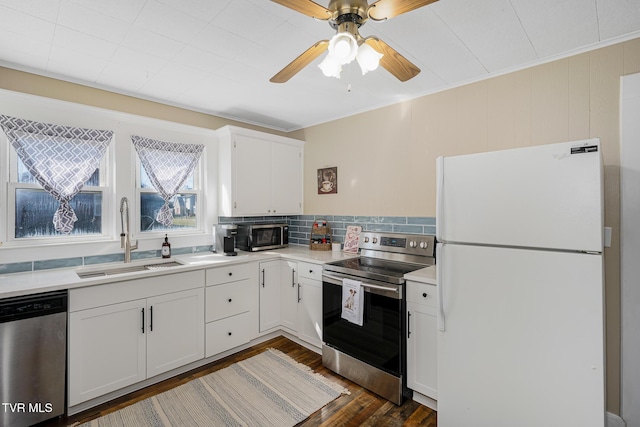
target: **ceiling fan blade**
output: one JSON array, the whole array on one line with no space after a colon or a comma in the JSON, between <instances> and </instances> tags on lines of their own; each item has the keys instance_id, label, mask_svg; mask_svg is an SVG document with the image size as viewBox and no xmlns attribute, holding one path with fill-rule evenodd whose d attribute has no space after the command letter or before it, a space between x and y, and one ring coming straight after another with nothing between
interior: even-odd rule
<instances>
[{"instance_id":1,"label":"ceiling fan blade","mask_svg":"<svg viewBox=\"0 0 640 427\"><path fill-rule=\"evenodd\" d=\"M323 40L316 43L300 55L271 78L269 82L276 83L283 83L287 81L310 63L325 51L327 50L329 44L329 40Z\"/></svg>"},{"instance_id":2,"label":"ceiling fan blade","mask_svg":"<svg viewBox=\"0 0 640 427\"><path fill-rule=\"evenodd\" d=\"M378 0L370 5L368 9L369 17L374 20L378 21L392 18L399 15L419 8L428 5L437 1L438 0Z\"/></svg>"},{"instance_id":3,"label":"ceiling fan blade","mask_svg":"<svg viewBox=\"0 0 640 427\"><path fill-rule=\"evenodd\" d=\"M401 81L404 82L416 76L421 70L395 50L383 41L375 37L367 37L364 42L380 53L384 55L380 60L380 65Z\"/></svg>"},{"instance_id":4,"label":"ceiling fan blade","mask_svg":"<svg viewBox=\"0 0 640 427\"><path fill-rule=\"evenodd\" d=\"M298 12L316 19L323 20L328 20L331 16L331 12L326 8L310 0L271 0L274 2Z\"/></svg>"}]
</instances>

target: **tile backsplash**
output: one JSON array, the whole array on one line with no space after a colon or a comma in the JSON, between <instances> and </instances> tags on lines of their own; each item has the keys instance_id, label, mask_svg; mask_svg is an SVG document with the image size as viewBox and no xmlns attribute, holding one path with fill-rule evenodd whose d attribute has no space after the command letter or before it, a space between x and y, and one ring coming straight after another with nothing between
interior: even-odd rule
<instances>
[{"instance_id":1,"label":"tile backsplash","mask_svg":"<svg viewBox=\"0 0 640 427\"><path fill-rule=\"evenodd\" d=\"M360 216L338 215L299 215L295 216L269 217L219 217L219 223L253 222L271 222L275 223L284 222L289 224L289 243L296 245L309 245L310 233L313 223L317 219L326 219L332 230L332 237L334 242L343 242L347 226L352 225L361 225L364 231L376 231L435 235L435 227L436 221L435 217L413 217L391 216Z\"/></svg>"},{"instance_id":2,"label":"tile backsplash","mask_svg":"<svg viewBox=\"0 0 640 427\"><path fill-rule=\"evenodd\" d=\"M293 245L301 245L305 246L309 244L310 234L313 223L316 219L326 219L332 230L332 237L334 242L343 242L347 226L352 225L361 225L364 231L376 231L435 235L435 226L436 222L434 217L371 216L327 215L297 215L295 216L263 217L219 217L219 223L223 224L243 222L254 222L287 223L289 227L289 243ZM57 259L37 260L0 264L0 274L4 274L35 271L69 267L77 267L112 262L124 262L124 255L121 251L117 253ZM210 245L192 247L172 248L172 255L180 255L211 251ZM161 255L159 250L132 252L132 260L159 258Z\"/></svg>"}]
</instances>

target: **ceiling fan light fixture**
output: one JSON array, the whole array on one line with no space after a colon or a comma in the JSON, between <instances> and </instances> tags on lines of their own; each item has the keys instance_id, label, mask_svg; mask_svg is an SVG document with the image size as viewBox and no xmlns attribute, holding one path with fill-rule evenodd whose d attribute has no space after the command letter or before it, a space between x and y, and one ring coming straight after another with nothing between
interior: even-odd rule
<instances>
[{"instance_id":1,"label":"ceiling fan light fixture","mask_svg":"<svg viewBox=\"0 0 640 427\"><path fill-rule=\"evenodd\" d=\"M348 32L339 32L330 39L328 49L331 56L341 65L347 64L353 61L356 57L358 50L358 45L354 36Z\"/></svg>"},{"instance_id":2,"label":"ceiling fan light fixture","mask_svg":"<svg viewBox=\"0 0 640 427\"><path fill-rule=\"evenodd\" d=\"M380 60L384 55L378 52L366 43L363 43L359 46L357 54L356 59L362 71L362 75L364 75L369 71L373 71L377 69L379 65Z\"/></svg>"},{"instance_id":3,"label":"ceiling fan light fixture","mask_svg":"<svg viewBox=\"0 0 640 427\"><path fill-rule=\"evenodd\" d=\"M324 57L324 59L318 66L326 77L334 77L339 79L341 74L342 69L342 65L336 60L330 52Z\"/></svg>"}]
</instances>

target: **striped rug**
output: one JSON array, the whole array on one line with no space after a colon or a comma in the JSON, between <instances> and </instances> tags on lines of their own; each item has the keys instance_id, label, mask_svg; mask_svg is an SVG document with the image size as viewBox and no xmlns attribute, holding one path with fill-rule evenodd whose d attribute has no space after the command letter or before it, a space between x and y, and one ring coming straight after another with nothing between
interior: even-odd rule
<instances>
[{"instance_id":1,"label":"striped rug","mask_svg":"<svg viewBox=\"0 0 640 427\"><path fill-rule=\"evenodd\" d=\"M81 425L82 427L149 426L273 426L282 427L295 425L342 394L349 394L348 390L297 362L278 350L269 349L260 354L162 393Z\"/></svg>"}]
</instances>

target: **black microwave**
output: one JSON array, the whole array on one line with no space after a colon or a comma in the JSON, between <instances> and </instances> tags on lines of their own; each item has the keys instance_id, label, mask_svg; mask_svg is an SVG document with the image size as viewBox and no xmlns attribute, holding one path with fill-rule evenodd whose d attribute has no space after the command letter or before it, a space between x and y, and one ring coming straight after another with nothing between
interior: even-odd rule
<instances>
[{"instance_id":1,"label":"black microwave","mask_svg":"<svg viewBox=\"0 0 640 427\"><path fill-rule=\"evenodd\" d=\"M289 227L287 224L277 223L237 223L236 247L241 250L250 251L256 251L288 247L288 237Z\"/></svg>"}]
</instances>

